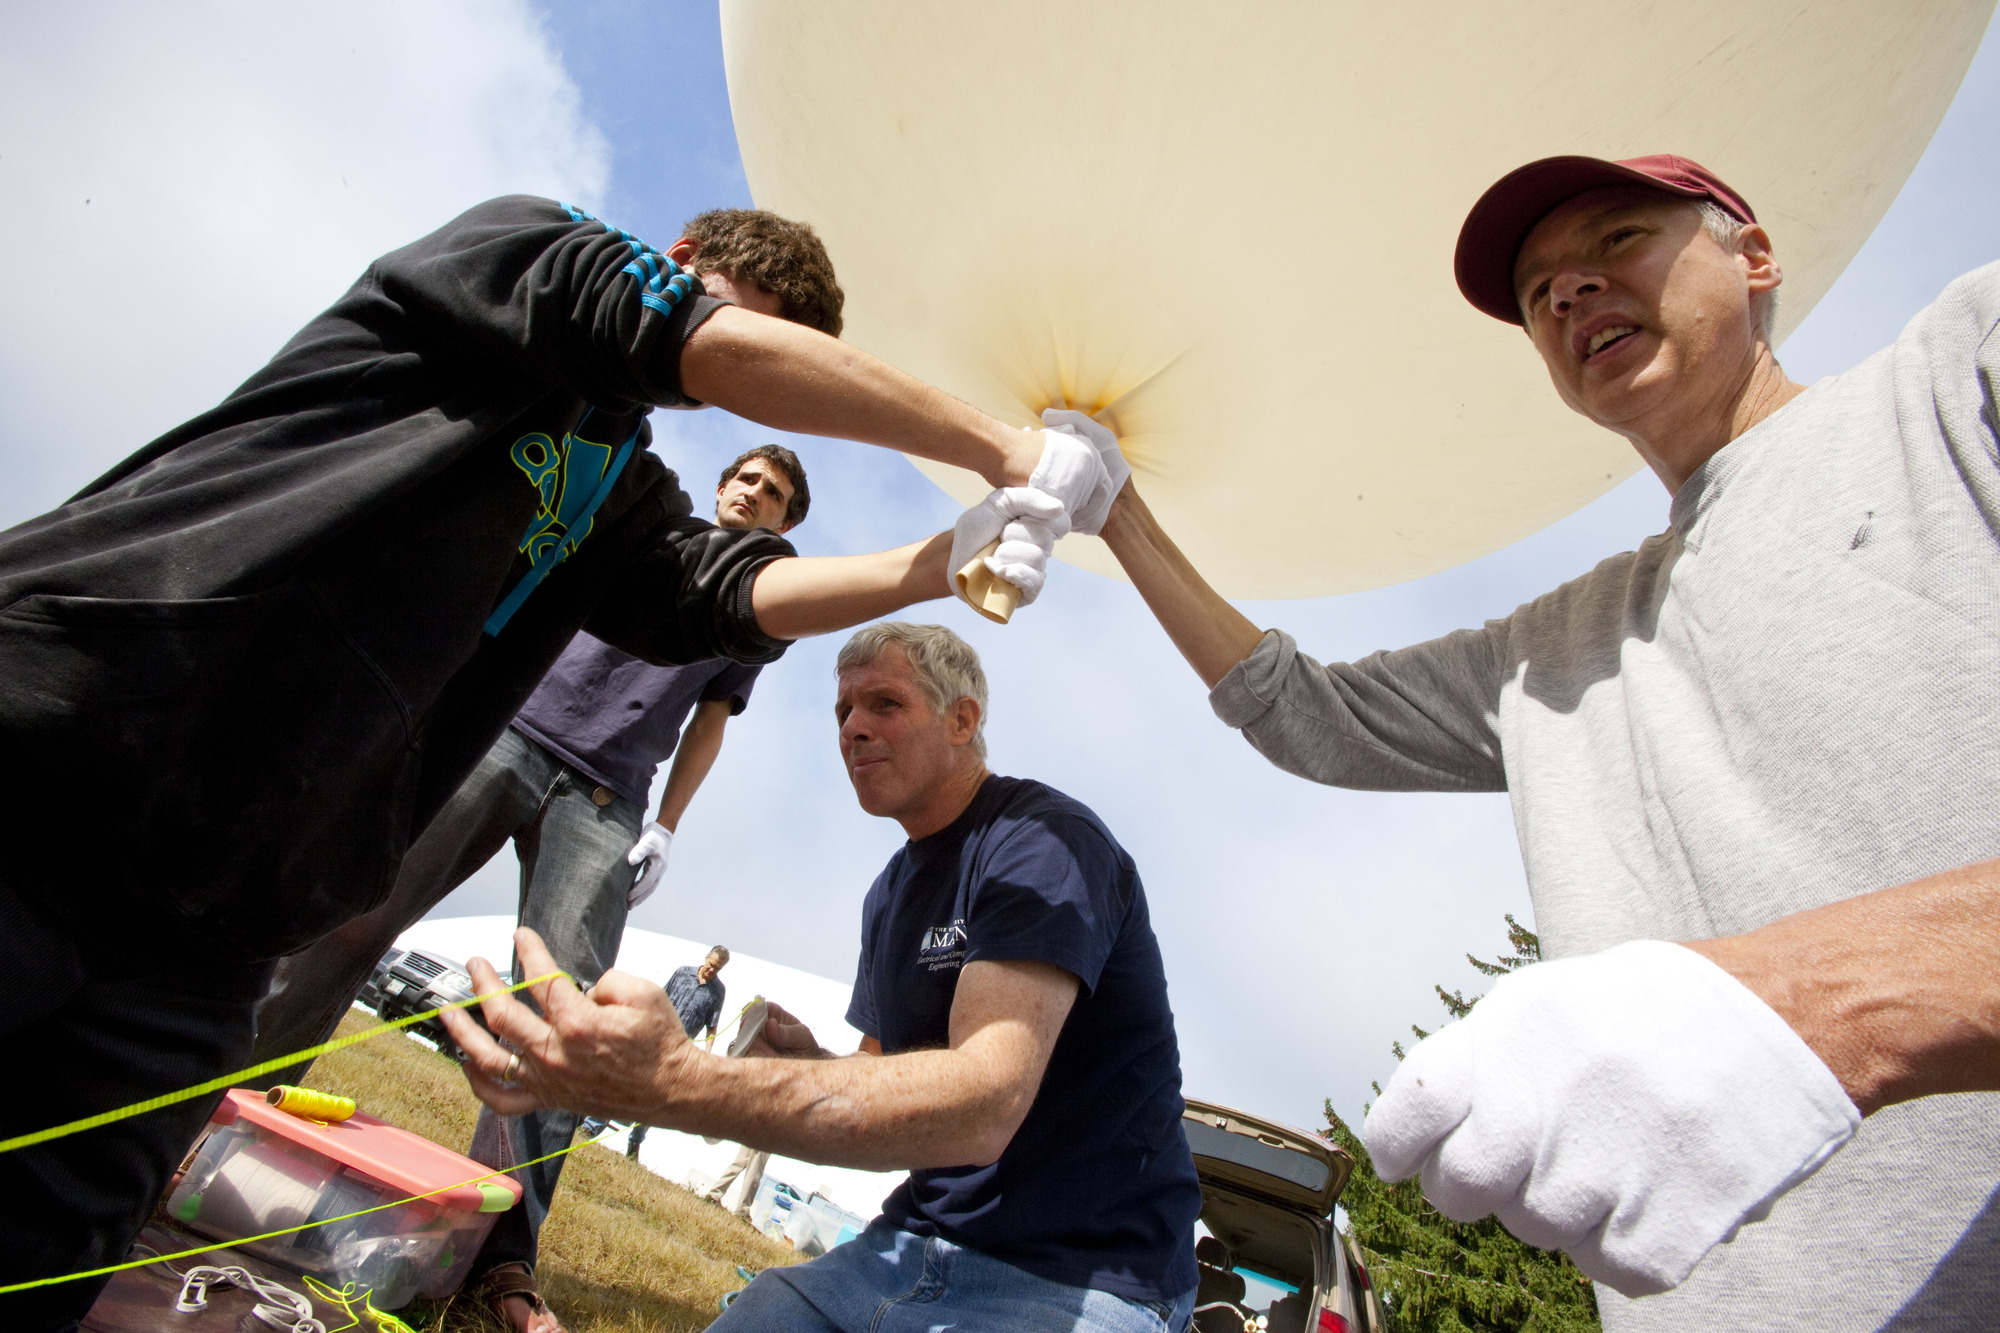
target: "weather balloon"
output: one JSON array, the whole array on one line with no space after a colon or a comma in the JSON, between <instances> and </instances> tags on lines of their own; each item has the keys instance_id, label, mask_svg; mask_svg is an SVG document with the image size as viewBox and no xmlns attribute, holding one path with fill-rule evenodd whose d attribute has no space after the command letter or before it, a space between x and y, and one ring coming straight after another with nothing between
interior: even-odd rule
<instances>
[{"instance_id":1,"label":"weather balloon","mask_svg":"<svg viewBox=\"0 0 2000 1333\"><path fill-rule=\"evenodd\" d=\"M1611 3L1400 5L1348 0L721 0L725 55L738 140L756 203L818 227L849 295L847 335L855 344L1007 421L1028 426L1050 405L1082 408L1118 430L1148 501L1198 566L1229 596L1317 596L1404 581L1498 549L1573 511L1635 470L1631 448L1562 408L1521 331L1474 312L1455 291L1450 263L1457 229L1474 198L1505 171L1542 155L1681 153L1705 163L1752 201L1785 267L1780 336L1812 309L1887 209L1950 102L1992 13L1992 0ZM1101 542L1072 536L1057 553L1089 569L1117 572ZM918 464L952 495L969 504L987 488L969 472Z\"/></svg>"}]
</instances>

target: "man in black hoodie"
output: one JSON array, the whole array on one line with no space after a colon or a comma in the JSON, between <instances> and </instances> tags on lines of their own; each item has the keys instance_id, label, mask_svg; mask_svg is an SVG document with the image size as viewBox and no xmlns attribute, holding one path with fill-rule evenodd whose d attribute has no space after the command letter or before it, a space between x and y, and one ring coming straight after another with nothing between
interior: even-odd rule
<instances>
[{"instance_id":1,"label":"man in black hoodie","mask_svg":"<svg viewBox=\"0 0 2000 1333\"><path fill-rule=\"evenodd\" d=\"M0 818L8 835L0 872L0 1069L54 1077L0 1106L0 1139L105 1111L219 1076L246 1062L253 1005L275 959L380 902L409 843L464 779L578 628L650 662L773 661L793 638L849 626L945 593L950 534L875 556L802 559L774 532L724 530L696 518L673 473L647 450L649 409L716 404L774 429L843 436L971 468L999 487L1066 476L1055 497L1072 510L1109 500L1108 479L1089 447L1059 433L1016 431L803 324L755 312L793 299L760 283L752 257L704 274L693 239L661 253L575 207L518 195L489 202L371 265L355 286L220 405L153 442L59 508L0 535ZM215 1102L213 1095L0 1156L0 1286L116 1263ZM0 1297L0 1323L11 1329L63 1328L85 1311L101 1281L75 1281ZM832 272L810 231L766 216L766 254L792 251ZM786 313L826 322L831 290Z\"/></svg>"}]
</instances>

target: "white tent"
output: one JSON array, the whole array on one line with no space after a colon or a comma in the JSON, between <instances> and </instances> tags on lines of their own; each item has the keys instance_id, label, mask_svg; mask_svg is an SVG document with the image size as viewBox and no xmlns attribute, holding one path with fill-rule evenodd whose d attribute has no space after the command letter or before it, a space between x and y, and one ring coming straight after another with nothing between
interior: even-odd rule
<instances>
[{"instance_id":1,"label":"white tent","mask_svg":"<svg viewBox=\"0 0 2000 1333\"><path fill-rule=\"evenodd\" d=\"M808 1024L825 1048L842 1053L858 1048L861 1035L844 1021L852 986L733 951L721 978L727 990L729 1024L716 1041L717 1052L727 1048L736 1016L755 995L772 1000ZM817 1193L864 1219L877 1215L881 1201L905 1176L821 1165L774 1155L765 1174L791 1186L802 1198ZM463 962L475 955L485 957L504 973L510 965L514 917L496 915L426 920L408 929L397 941L399 947L424 949ZM737 1145L725 1142L710 1145L702 1137L654 1128L641 1144L641 1163L671 1181L704 1191L733 1158ZM629 927L623 937L616 967L661 984L679 966L700 964L714 941L699 942ZM623 1152L623 1135L606 1140L608 1146Z\"/></svg>"}]
</instances>

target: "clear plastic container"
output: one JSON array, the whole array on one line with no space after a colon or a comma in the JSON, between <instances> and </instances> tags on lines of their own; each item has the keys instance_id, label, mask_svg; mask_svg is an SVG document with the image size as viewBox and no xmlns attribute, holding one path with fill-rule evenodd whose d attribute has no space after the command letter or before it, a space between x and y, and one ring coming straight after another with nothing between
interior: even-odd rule
<instances>
[{"instance_id":1,"label":"clear plastic container","mask_svg":"<svg viewBox=\"0 0 2000 1333\"><path fill-rule=\"evenodd\" d=\"M179 1223L252 1255L339 1286L350 1281L370 1290L377 1309L396 1309L418 1295L441 1297L456 1290L499 1213L519 1201L520 1185L505 1176L480 1177L489 1169L423 1138L360 1113L345 1122L321 1123L278 1111L253 1092L231 1090L211 1121L209 1132L168 1200L167 1210ZM276 1230L290 1233L254 1240ZM428 1199L409 1197L442 1190Z\"/></svg>"}]
</instances>

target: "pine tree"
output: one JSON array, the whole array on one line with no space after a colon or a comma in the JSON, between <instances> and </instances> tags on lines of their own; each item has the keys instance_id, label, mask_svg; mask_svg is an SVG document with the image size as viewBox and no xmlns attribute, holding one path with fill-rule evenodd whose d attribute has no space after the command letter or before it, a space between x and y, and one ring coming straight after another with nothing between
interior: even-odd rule
<instances>
[{"instance_id":1,"label":"pine tree","mask_svg":"<svg viewBox=\"0 0 2000 1333\"><path fill-rule=\"evenodd\" d=\"M1342 1196L1350 1228L1397 1333L1600 1333L1593 1288L1565 1255L1528 1246L1510 1235L1491 1217L1465 1225L1446 1218L1425 1202L1417 1179L1386 1185L1375 1173L1364 1145L1326 1102L1327 1137L1350 1155L1356 1165ZM1485 976L1500 977L1540 959L1539 938L1507 915L1511 955L1487 963L1468 954L1468 961ZM1464 1018L1479 1001L1438 985L1436 991L1452 1018ZM1399 1041L1391 1046L1400 1060L1404 1053ZM1418 1040L1429 1034L1413 1025Z\"/></svg>"}]
</instances>

